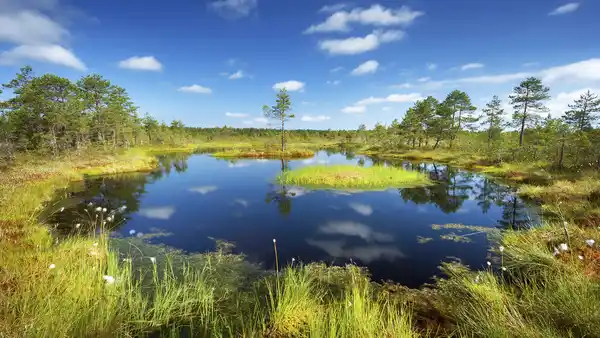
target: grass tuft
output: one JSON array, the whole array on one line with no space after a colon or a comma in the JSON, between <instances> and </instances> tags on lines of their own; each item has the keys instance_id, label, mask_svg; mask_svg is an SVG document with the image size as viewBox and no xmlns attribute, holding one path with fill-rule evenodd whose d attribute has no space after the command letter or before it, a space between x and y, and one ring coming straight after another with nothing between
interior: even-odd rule
<instances>
[{"instance_id":1,"label":"grass tuft","mask_svg":"<svg viewBox=\"0 0 600 338\"><path fill-rule=\"evenodd\" d=\"M349 165L333 165L331 166L309 166L282 173L277 178L278 183L317 188L360 189L373 190L391 188L402 188L423 186L431 184L431 182L426 175L415 171L409 171L399 168L378 166L368 167L361 167Z\"/></svg>"}]
</instances>

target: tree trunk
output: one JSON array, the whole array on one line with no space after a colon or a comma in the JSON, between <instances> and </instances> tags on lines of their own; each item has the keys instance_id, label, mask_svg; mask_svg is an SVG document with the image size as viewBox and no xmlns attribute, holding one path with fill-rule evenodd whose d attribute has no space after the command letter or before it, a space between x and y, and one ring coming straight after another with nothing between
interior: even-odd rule
<instances>
[{"instance_id":1,"label":"tree trunk","mask_svg":"<svg viewBox=\"0 0 600 338\"><path fill-rule=\"evenodd\" d=\"M525 104L524 108L523 117L522 117L520 133L519 140L519 146L521 146L523 145L523 141L525 124L527 116L527 104Z\"/></svg>"},{"instance_id":2,"label":"tree trunk","mask_svg":"<svg viewBox=\"0 0 600 338\"><path fill-rule=\"evenodd\" d=\"M561 168L563 167L564 151L565 146L565 142L564 137L561 144L559 159L558 167L559 166Z\"/></svg>"},{"instance_id":3,"label":"tree trunk","mask_svg":"<svg viewBox=\"0 0 600 338\"><path fill-rule=\"evenodd\" d=\"M437 148L440 141L440 140L439 136L437 139L436 137L436 141L434 145L433 150L435 150Z\"/></svg>"},{"instance_id":4,"label":"tree trunk","mask_svg":"<svg viewBox=\"0 0 600 338\"><path fill-rule=\"evenodd\" d=\"M281 146L282 156L285 151L285 147L284 130L284 121L282 118L281 123Z\"/></svg>"}]
</instances>

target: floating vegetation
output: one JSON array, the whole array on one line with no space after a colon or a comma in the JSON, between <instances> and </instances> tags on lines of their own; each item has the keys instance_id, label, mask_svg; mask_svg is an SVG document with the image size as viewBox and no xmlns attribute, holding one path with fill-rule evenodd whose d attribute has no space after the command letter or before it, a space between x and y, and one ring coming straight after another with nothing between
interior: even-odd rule
<instances>
[{"instance_id":1,"label":"floating vegetation","mask_svg":"<svg viewBox=\"0 0 600 338\"><path fill-rule=\"evenodd\" d=\"M347 189L356 188L369 190L373 190L391 188L399 188L416 187L430 185L431 182L426 175L415 171L409 171L399 168L376 166L366 168L350 165L335 165L329 166L321 165L304 167L280 174L277 178L277 181L282 184L288 184L318 188L328 188Z\"/></svg>"},{"instance_id":2,"label":"floating vegetation","mask_svg":"<svg viewBox=\"0 0 600 338\"><path fill-rule=\"evenodd\" d=\"M431 226L433 230L451 229L468 230L479 232L491 233L494 232L498 231L501 229L491 227L477 226L470 225L456 224L450 223L452 224L444 224L442 225L434 224Z\"/></svg>"},{"instance_id":3,"label":"floating vegetation","mask_svg":"<svg viewBox=\"0 0 600 338\"><path fill-rule=\"evenodd\" d=\"M434 240L432 239L434 238L428 237L417 236L417 241L419 244L423 244L427 243Z\"/></svg>"},{"instance_id":4,"label":"floating vegetation","mask_svg":"<svg viewBox=\"0 0 600 338\"><path fill-rule=\"evenodd\" d=\"M452 241L456 242L469 243L471 242L471 239L468 237L459 235L453 232L450 232L452 233L441 235L439 239Z\"/></svg>"}]
</instances>

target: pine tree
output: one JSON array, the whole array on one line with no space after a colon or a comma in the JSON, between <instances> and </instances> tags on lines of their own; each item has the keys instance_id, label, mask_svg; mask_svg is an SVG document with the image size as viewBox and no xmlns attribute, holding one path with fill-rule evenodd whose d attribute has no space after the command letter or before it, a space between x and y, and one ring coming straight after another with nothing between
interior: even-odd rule
<instances>
[{"instance_id":1,"label":"pine tree","mask_svg":"<svg viewBox=\"0 0 600 338\"><path fill-rule=\"evenodd\" d=\"M456 138L458 133L462 130L463 127L467 127L467 129L472 129L477 121L473 114L477 108L472 105L470 98L466 93L458 90L455 90L448 94L443 104L452 110L452 124L450 132L450 146L452 146L453 142Z\"/></svg>"},{"instance_id":2,"label":"pine tree","mask_svg":"<svg viewBox=\"0 0 600 338\"><path fill-rule=\"evenodd\" d=\"M501 107L501 101L498 96L494 95L491 101L486 104L486 108L482 109L484 115L482 116L484 125L487 125L487 136L488 150L491 146L491 141L498 136L502 129L502 115L504 114L504 110Z\"/></svg>"},{"instance_id":3,"label":"pine tree","mask_svg":"<svg viewBox=\"0 0 600 338\"><path fill-rule=\"evenodd\" d=\"M580 98L575 100L574 103L569 105L570 110L566 112L563 118L567 124L577 131L588 131L592 129L592 124L600 118L597 113L600 113L600 100L597 95L588 90L586 93L581 94Z\"/></svg>"},{"instance_id":4,"label":"pine tree","mask_svg":"<svg viewBox=\"0 0 600 338\"><path fill-rule=\"evenodd\" d=\"M536 118L540 118L534 113L544 112L548 110L542 102L550 98L549 94L549 88L543 85L541 79L534 77L529 77L513 89L513 94L509 96L514 109L513 118L513 126L520 128L519 141L519 146L523 146L525 128L531 123L536 121Z\"/></svg>"},{"instance_id":5,"label":"pine tree","mask_svg":"<svg viewBox=\"0 0 600 338\"><path fill-rule=\"evenodd\" d=\"M281 149L282 153L285 152L285 122L295 117L293 114L288 114L291 109L291 101L286 89L282 88L276 97L276 105L270 107L266 105L263 106L263 113L266 118L274 119L281 123L281 127L280 131L281 133Z\"/></svg>"}]
</instances>

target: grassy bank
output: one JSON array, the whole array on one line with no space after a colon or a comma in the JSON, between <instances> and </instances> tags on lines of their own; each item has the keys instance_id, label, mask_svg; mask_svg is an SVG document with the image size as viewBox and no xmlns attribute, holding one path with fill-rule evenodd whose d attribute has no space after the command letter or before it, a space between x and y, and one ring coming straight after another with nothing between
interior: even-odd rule
<instances>
[{"instance_id":1,"label":"grassy bank","mask_svg":"<svg viewBox=\"0 0 600 338\"><path fill-rule=\"evenodd\" d=\"M234 150L222 151L213 153L213 156L219 158L254 158L287 159L310 158L314 156L314 152L306 149L302 150L288 150L282 153L280 150L256 150L252 149L250 150Z\"/></svg>"},{"instance_id":2,"label":"grassy bank","mask_svg":"<svg viewBox=\"0 0 600 338\"><path fill-rule=\"evenodd\" d=\"M413 187L431 184L426 175L415 171L409 171L392 167L375 166L371 167L362 167L350 165L334 165L330 166L309 166L282 173L277 178L278 182L286 184L318 188L359 189L379 189Z\"/></svg>"}]
</instances>

